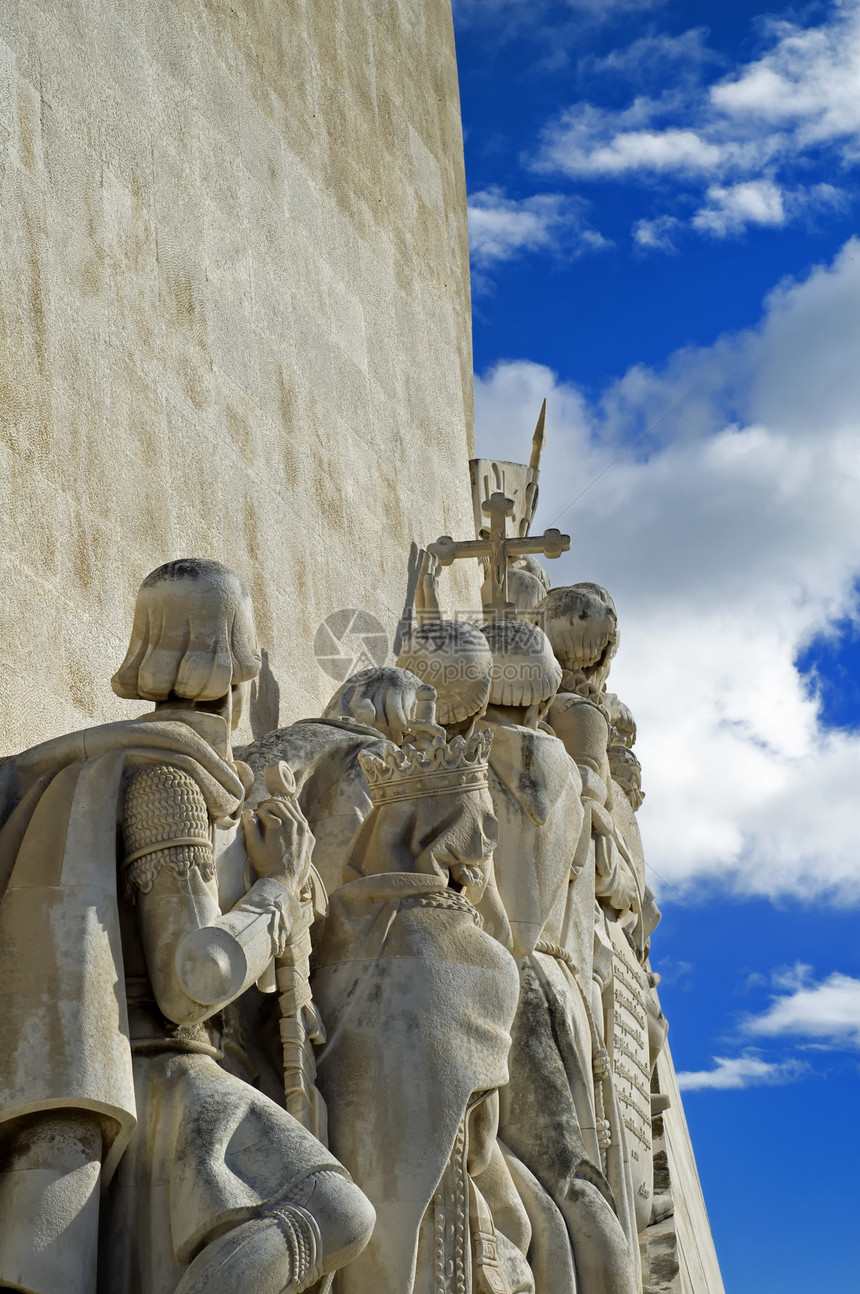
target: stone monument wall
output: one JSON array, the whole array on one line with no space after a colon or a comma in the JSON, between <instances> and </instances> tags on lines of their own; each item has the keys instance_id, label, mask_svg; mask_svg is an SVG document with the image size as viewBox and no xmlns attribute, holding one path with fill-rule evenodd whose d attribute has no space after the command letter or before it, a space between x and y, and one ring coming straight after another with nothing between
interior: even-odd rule
<instances>
[{"instance_id":1,"label":"stone monument wall","mask_svg":"<svg viewBox=\"0 0 860 1294\"><path fill-rule=\"evenodd\" d=\"M255 732L312 713L335 687L312 654L316 628L338 608L368 608L392 635L406 595L410 543L470 532L471 368L467 233L459 103L451 12L447 0L242 0L0 0L0 495L3 507L0 754L130 710L110 693L109 678L123 656L137 584L152 567L175 556L204 555L226 561L250 582L268 662L251 716ZM472 572L456 571L451 591L462 605L478 598Z\"/></svg>"}]
</instances>

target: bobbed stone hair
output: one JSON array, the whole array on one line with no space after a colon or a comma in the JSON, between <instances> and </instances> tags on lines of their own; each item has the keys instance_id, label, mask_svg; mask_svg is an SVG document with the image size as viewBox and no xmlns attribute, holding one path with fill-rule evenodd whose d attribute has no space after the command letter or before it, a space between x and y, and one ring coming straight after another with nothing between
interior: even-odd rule
<instances>
[{"instance_id":1,"label":"bobbed stone hair","mask_svg":"<svg viewBox=\"0 0 860 1294\"><path fill-rule=\"evenodd\" d=\"M440 725L459 723L484 713L489 699L493 660L486 639L478 628L468 622L439 620L425 622L414 628L404 642L397 660L397 664L437 690L436 719Z\"/></svg>"},{"instance_id":2,"label":"bobbed stone hair","mask_svg":"<svg viewBox=\"0 0 860 1294\"><path fill-rule=\"evenodd\" d=\"M125 659L111 681L114 692L125 699L164 701L171 695L198 701L218 700L229 692L232 685L253 679L259 673L261 657L257 642L250 594L239 576L221 563L207 559L185 558L162 565L147 576L138 592L129 647Z\"/></svg>"},{"instance_id":3,"label":"bobbed stone hair","mask_svg":"<svg viewBox=\"0 0 860 1294\"><path fill-rule=\"evenodd\" d=\"M562 670L553 653L552 647L545 633L537 626L517 620L500 620L484 626L482 631L491 649L494 661L490 695L490 704L498 706L529 706L548 701L555 695L562 678Z\"/></svg>"},{"instance_id":4,"label":"bobbed stone hair","mask_svg":"<svg viewBox=\"0 0 860 1294\"><path fill-rule=\"evenodd\" d=\"M601 660L608 671L608 666L618 649L619 635L615 605L611 595L601 586L587 581L575 585L553 589L528 614L528 619L542 625L563 668L571 670L586 668Z\"/></svg>"}]
</instances>

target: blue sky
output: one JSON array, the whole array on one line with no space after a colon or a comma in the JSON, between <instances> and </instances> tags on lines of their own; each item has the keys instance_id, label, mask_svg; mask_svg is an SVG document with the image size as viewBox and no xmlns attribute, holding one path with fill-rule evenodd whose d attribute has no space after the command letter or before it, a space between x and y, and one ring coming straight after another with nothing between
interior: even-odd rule
<instances>
[{"instance_id":1,"label":"blue sky","mask_svg":"<svg viewBox=\"0 0 860 1294\"><path fill-rule=\"evenodd\" d=\"M538 523L570 531L573 550L552 568L555 583L597 579L616 595L623 639L611 682L637 715L646 799L640 818L665 917L653 943L673 1049L728 1294L859 1288L857 1091L860 1066L860 614L860 202L860 0L795 5L634 0L455 0L472 245L477 437L480 452L522 461L542 396L549 397L548 431Z\"/></svg>"}]
</instances>

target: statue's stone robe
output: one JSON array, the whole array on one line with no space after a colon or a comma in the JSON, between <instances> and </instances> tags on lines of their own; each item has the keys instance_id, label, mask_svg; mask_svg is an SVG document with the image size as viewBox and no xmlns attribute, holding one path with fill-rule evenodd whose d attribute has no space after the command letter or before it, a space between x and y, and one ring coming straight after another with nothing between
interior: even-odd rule
<instances>
[{"instance_id":1,"label":"statue's stone robe","mask_svg":"<svg viewBox=\"0 0 860 1294\"><path fill-rule=\"evenodd\" d=\"M447 1217L464 1239L455 1261L469 1271L468 1112L476 1101L508 1080L507 1056L519 982L511 955L479 927L473 906L437 875L397 872L364 876L334 893L322 940L316 951L314 998L326 1024L328 1042L318 1061L318 1082L328 1107L331 1148L358 1180L377 1211L377 1225L369 1245L353 1263L337 1275L335 1289L346 1294L433 1294L436 1229Z\"/></svg>"},{"instance_id":2,"label":"statue's stone robe","mask_svg":"<svg viewBox=\"0 0 860 1294\"><path fill-rule=\"evenodd\" d=\"M632 1289L634 1266L613 1193L603 1170L595 1104L594 1054L601 1041L590 1000L594 910L593 849L590 844L590 819L583 805L580 773L560 741L548 731L526 729L491 713L490 787L500 830L494 862L497 884L513 930L520 969L520 1001L512 1030L511 1081L501 1096L500 1138L542 1186L566 1223L577 1269L577 1284L546 1290L545 1294L599 1294ZM616 1283L606 1284L606 1269L594 1262L586 1236L592 1226L603 1229ZM533 1256L533 1268L540 1269L541 1256Z\"/></svg>"},{"instance_id":3,"label":"statue's stone robe","mask_svg":"<svg viewBox=\"0 0 860 1294\"><path fill-rule=\"evenodd\" d=\"M195 713L177 723L157 713L138 720L108 725L56 739L10 760L0 772L0 803L5 824L0 832L0 1031L0 1119L12 1130L55 1111L76 1111L92 1117L104 1129L99 1290L105 1294L161 1294L174 1288L197 1249L217 1232L248 1217L264 1203L321 1168L343 1172L336 1159L280 1107L221 1065L222 1020L176 1028L159 1013L148 980L133 909L117 890L122 788L126 775L148 765L170 765L190 775L202 793L212 824L229 825L242 806L246 789L230 756L226 723L217 716ZM33 1250L33 1268L24 1283L39 1294L65 1294L61 1252L49 1263ZM3 1175L4 1227L14 1233L15 1171ZM0 1269L0 1280L21 1278Z\"/></svg>"},{"instance_id":4,"label":"statue's stone robe","mask_svg":"<svg viewBox=\"0 0 860 1294\"><path fill-rule=\"evenodd\" d=\"M149 763L171 763L195 777L214 819L224 819L239 809L245 792L239 777L207 740L186 724L147 718L87 730L50 741L13 759L4 767L0 786L5 824L0 835L0 959L0 1031L5 1041L0 1053L0 1121L40 1110L75 1107L105 1117L109 1131L103 1174L109 1178L135 1127L135 1104L125 995L118 990L124 979L117 883L117 839L120 793L126 772Z\"/></svg>"}]
</instances>

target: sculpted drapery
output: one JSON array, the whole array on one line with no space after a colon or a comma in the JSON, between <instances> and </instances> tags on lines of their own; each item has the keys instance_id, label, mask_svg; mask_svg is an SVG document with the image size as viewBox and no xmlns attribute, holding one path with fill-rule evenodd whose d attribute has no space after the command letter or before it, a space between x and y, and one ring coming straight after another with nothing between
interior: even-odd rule
<instances>
[{"instance_id":1,"label":"sculpted drapery","mask_svg":"<svg viewBox=\"0 0 860 1294\"><path fill-rule=\"evenodd\" d=\"M364 670L339 688L322 714L268 734L235 757L230 739L259 660L248 597L238 578L217 563L189 560L158 569L142 585L129 652L113 683L120 695L156 702L152 714L58 738L5 761L0 785L0 1283L42 1294L324 1294L637 1294L639 1236L652 1216L650 1073L666 1032L646 954L658 913L646 885L635 811L642 800L632 715L604 686L618 636L612 599L593 584L537 595L538 574L522 569L528 613L548 629L504 617L484 626L424 619L406 639L398 666ZM308 1097L288 1109L327 1109L327 1128L285 1110L284 1084ZM311 855L320 877L310 904Z\"/></svg>"}]
</instances>

